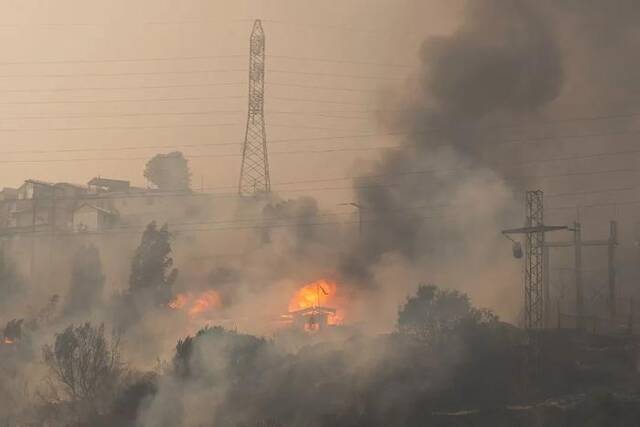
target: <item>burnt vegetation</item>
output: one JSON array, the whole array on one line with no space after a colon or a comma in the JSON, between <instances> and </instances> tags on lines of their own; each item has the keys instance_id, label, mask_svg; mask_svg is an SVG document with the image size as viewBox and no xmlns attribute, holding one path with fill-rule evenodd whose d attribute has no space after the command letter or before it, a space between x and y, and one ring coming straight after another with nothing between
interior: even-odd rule
<instances>
[{"instance_id":1,"label":"burnt vegetation","mask_svg":"<svg viewBox=\"0 0 640 427\"><path fill-rule=\"evenodd\" d=\"M218 327L207 327L178 341L171 364L159 374L137 374L134 380L126 377L100 327L69 328L56 337L55 349L45 346L45 360L64 390L67 402L86 407L77 416L92 414L93 420L118 420L120 426L134 425L142 419L145 425L168 426L180 425L233 426L345 426L429 425L440 426L475 425L534 426L540 420L551 426L615 425L626 426L636 425L640 415L631 390L603 391L602 386L622 385L621 376L634 375L630 358L612 375L611 364L586 368L578 363L541 358L542 369L549 374L542 378L525 366L520 347L524 332L502 322L492 313L474 308L465 294L440 289L431 285L421 287L399 310L397 333L369 336L354 333L337 340L307 344L294 353L283 351L277 340L267 340ZM87 377L74 370L87 361L98 369ZM569 343L559 344L568 337L548 335L549 345L568 347ZM98 395L103 408L99 415L94 401Z\"/></svg>"}]
</instances>

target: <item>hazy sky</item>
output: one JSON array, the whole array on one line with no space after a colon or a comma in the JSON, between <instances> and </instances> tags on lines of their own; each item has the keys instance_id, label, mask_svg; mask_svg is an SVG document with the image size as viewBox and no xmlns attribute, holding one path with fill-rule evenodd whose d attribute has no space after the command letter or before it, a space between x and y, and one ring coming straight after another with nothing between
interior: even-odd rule
<instances>
[{"instance_id":1,"label":"hazy sky","mask_svg":"<svg viewBox=\"0 0 640 427\"><path fill-rule=\"evenodd\" d=\"M409 0L358 0L319 2L305 0L233 1L199 0L174 1L164 0L58 0L54 1L8 0L0 3L0 93L0 141L0 186L17 186L26 178L83 183L95 175L123 178L144 186L142 171L146 159L159 152L181 149L191 161L194 187L229 192L237 181L246 112L247 48L253 18L263 18L267 39L268 68L267 83L267 128L270 141L272 182L276 189L325 188L311 193L330 202L350 199L349 181L277 186L281 182L351 176L380 153L370 148L394 142L390 137L308 141L309 138L385 133L377 124L374 111L385 107L385 93L402 85L417 64L416 55L424 36L451 32L458 15L457 2ZM338 148L365 150L316 154L276 154L288 151L318 151ZM290 143L276 142L283 139L300 139Z\"/></svg>"}]
</instances>

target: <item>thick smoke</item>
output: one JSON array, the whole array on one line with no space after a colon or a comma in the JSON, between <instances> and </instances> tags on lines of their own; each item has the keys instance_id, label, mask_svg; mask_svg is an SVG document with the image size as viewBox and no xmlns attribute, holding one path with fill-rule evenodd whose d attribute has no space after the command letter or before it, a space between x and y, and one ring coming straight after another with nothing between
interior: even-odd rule
<instances>
[{"instance_id":1,"label":"thick smoke","mask_svg":"<svg viewBox=\"0 0 640 427\"><path fill-rule=\"evenodd\" d=\"M504 149L496 136L497 123L536 115L559 95L564 78L562 56L553 31L540 9L529 2L513 2L483 1L470 4L462 24L453 34L424 41L420 54L421 68L410 85L412 94L408 102L400 102L401 112L384 118L394 131L408 134L401 148L383 158L367 178L357 180L355 186L367 227L363 237L343 266L343 272L361 282L373 283L372 269L386 255L397 253L434 280L461 261L472 265L474 270L448 277L449 286L471 286L485 295L495 291L496 285L485 281L503 281L514 273L497 238L501 225L514 220L514 192L521 187L506 178Z\"/></svg>"},{"instance_id":2,"label":"thick smoke","mask_svg":"<svg viewBox=\"0 0 640 427\"><path fill-rule=\"evenodd\" d=\"M391 256L398 256L429 280L446 281L445 286L462 287L477 299L509 316L517 315L513 308L519 300L517 265L509 259L508 247L499 235L501 227L522 225L523 191L542 188L549 195L623 186L628 175L612 174L551 179L547 176L634 167L633 159L608 156L560 161L551 159L632 147L633 133L624 135L637 119L626 116L635 102L635 80L640 64L635 54L640 41L633 23L639 12L634 2L624 1L612 8L601 2L507 2L487 0L466 3L464 18L453 34L426 39L420 51L421 66L395 105L385 105L383 111L396 111L381 117L393 132L407 135L400 148L387 154L368 174L372 177L357 179L354 186L365 223L365 232L342 264L342 272L357 283L381 286L375 275ZM578 213L586 228L607 224L611 218L624 222L621 227L634 227L628 214L605 208ZM576 209L555 211L559 198L547 198L548 222L569 223L576 219ZM601 201L605 194L568 197L566 205ZM622 115L604 120L609 115Z\"/></svg>"}]
</instances>

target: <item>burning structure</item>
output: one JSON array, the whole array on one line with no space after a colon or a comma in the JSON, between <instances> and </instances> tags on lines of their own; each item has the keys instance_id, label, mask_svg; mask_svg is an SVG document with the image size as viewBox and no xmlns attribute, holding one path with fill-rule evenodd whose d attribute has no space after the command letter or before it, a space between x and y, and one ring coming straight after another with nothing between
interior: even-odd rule
<instances>
[{"instance_id":1,"label":"burning structure","mask_svg":"<svg viewBox=\"0 0 640 427\"><path fill-rule=\"evenodd\" d=\"M319 306L315 306L288 313L292 320L293 327L308 331L321 331L330 325L331 320L336 314L336 309Z\"/></svg>"},{"instance_id":2,"label":"burning structure","mask_svg":"<svg viewBox=\"0 0 640 427\"><path fill-rule=\"evenodd\" d=\"M341 319L338 315L338 309L328 306L336 302L337 285L333 282L325 280L319 280L308 284L299 289L289 303L289 311L285 318L289 319L293 327L310 332L315 332L320 331L329 326L334 326L341 323Z\"/></svg>"}]
</instances>

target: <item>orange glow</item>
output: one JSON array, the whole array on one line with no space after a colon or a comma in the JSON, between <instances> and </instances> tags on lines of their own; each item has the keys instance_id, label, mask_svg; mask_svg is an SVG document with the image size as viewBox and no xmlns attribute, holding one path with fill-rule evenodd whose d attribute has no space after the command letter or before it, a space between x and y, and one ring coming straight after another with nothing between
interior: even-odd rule
<instances>
[{"instance_id":1,"label":"orange glow","mask_svg":"<svg viewBox=\"0 0 640 427\"><path fill-rule=\"evenodd\" d=\"M10 345L15 344L15 341L10 339L10 338L5 337L3 343L4 341L4 344Z\"/></svg>"},{"instance_id":2,"label":"orange glow","mask_svg":"<svg viewBox=\"0 0 640 427\"><path fill-rule=\"evenodd\" d=\"M186 293L178 294L168 305L168 307L174 310L181 310L185 309L190 318L193 318L198 316L220 308L222 307L222 302L218 293L213 290L207 290L196 296L190 293Z\"/></svg>"},{"instance_id":3,"label":"orange glow","mask_svg":"<svg viewBox=\"0 0 640 427\"><path fill-rule=\"evenodd\" d=\"M189 298L189 294L178 294L168 305L169 308L177 310L177 309L181 309L186 305Z\"/></svg>"},{"instance_id":4,"label":"orange glow","mask_svg":"<svg viewBox=\"0 0 640 427\"><path fill-rule=\"evenodd\" d=\"M336 313L327 317L327 324L333 326L342 324L344 319L344 307L343 300L338 291L338 285L334 282L327 280L321 279L308 284L299 289L291 299L288 307L290 312L294 312L310 308L321 307L336 309ZM314 323L313 315L309 317L309 322L305 325L305 329L309 331L316 330L318 325Z\"/></svg>"},{"instance_id":5,"label":"orange glow","mask_svg":"<svg viewBox=\"0 0 640 427\"><path fill-rule=\"evenodd\" d=\"M344 318L340 310L338 310L335 315L329 317L328 320L328 325L333 326L335 326L343 324L344 320Z\"/></svg>"},{"instance_id":6,"label":"orange glow","mask_svg":"<svg viewBox=\"0 0 640 427\"><path fill-rule=\"evenodd\" d=\"M319 306L330 306L335 302L337 289L337 285L333 282L325 280L319 280L314 282L310 283L299 289L289 303L289 310L291 312Z\"/></svg>"},{"instance_id":7,"label":"orange glow","mask_svg":"<svg viewBox=\"0 0 640 427\"><path fill-rule=\"evenodd\" d=\"M188 313L192 317L205 313L209 311L217 309L221 307L221 300L219 295L216 291L210 290L203 293L195 299L194 303L191 306Z\"/></svg>"}]
</instances>

